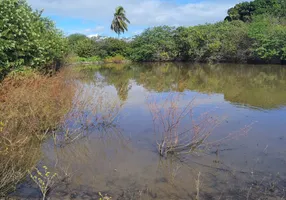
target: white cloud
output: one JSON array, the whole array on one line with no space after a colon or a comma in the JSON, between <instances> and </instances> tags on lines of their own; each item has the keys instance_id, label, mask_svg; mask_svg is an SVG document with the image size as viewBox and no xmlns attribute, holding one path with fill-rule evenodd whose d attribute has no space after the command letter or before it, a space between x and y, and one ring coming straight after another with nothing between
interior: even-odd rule
<instances>
[{"instance_id":1,"label":"white cloud","mask_svg":"<svg viewBox=\"0 0 286 200\"><path fill-rule=\"evenodd\" d=\"M91 34L87 35L87 37L91 38L92 37L98 37L100 35L98 34Z\"/></svg>"},{"instance_id":2,"label":"white cloud","mask_svg":"<svg viewBox=\"0 0 286 200\"><path fill-rule=\"evenodd\" d=\"M79 18L89 20L94 20L103 24L109 23L112 19L114 10L119 4L123 6L127 12L127 16L130 20L132 25L143 26L170 25L193 25L222 20L225 16L228 8L241 1L242 0L216 0L218 1L203 0L199 2L180 4L173 1L153 0L120 0L122 1L114 0L80 0L82 1L74 0L28 0L29 3L35 8L39 9L44 8L47 14L59 15L69 17ZM104 29L104 27L98 26L97 29Z\"/></svg>"},{"instance_id":3,"label":"white cloud","mask_svg":"<svg viewBox=\"0 0 286 200\"><path fill-rule=\"evenodd\" d=\"M88 33L92 31L92 29L86 29L82 32Z\"/></svg>"},{"instance_id":4,"label":"white cloud","mask_svg":"<svg viewBox=\"0 0 286 200\"><path fill-rule=\"evenodd\" d=\"M100 32L104 31L105 27L103 26L98 26L92 31L96 32Z\"/></svg>"},{"instance_id":5,"label":"white cloud","mask_svg":"<svg viewBox=\"0 0 286 200\"><path fill-rule=\"evenodd\" d=\"M71 30L67 32L67 35L75 33L79 33L87 35L89 37L95 37L101 34L102 34L105 29L105 27L103 26L97 26L94 28L89 28L81 30L82 29L75 30Z\"/></svg>"},{"instance_id":6,"label":"white cloud","mask_svg":"<svg viewBox=\"0 0 286 200\"><path fill-rule=\"evenodd\" d=\"M137 31L133 31L133 33L134 35L138 35L142 33L144 30L135 30Z\"/></svg>"}]
</instances>

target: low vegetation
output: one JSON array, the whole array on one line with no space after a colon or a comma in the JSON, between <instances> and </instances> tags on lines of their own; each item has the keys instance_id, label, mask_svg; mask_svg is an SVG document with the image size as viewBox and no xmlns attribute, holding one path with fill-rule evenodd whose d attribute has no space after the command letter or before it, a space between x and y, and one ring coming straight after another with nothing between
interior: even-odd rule
<instances>
[{"instance_id":1,"label":"low vegetation","mask_svg":"<svg viewBox=\"0 0 286 200\"><path fill-rule=\"evenodd\" d=\"M124 63L128 62L128 60L122 56L120 55L116 55L112 57L106 57L104 60L105 63Z\"/></svg>"},{"instance_id":2,"label":"low vegetation","mask_svg":"<svg viewBox=\"0 0 286 200\"><path fill-rule=\"evenodd\" d=\"M246 126L238 131L230 133L223 138L214 141L209 140L209 138L213 133L215 128L217 128L220 124L220 120L208 113L204 113L199 116L195 116L195 99L187 103L187 105L179 106L179 102L183 99L180 95L172 94L167 97L159 101L150 97L147 100L148 106L153 119L154 131L158 138L157 142L158 152L160 156L164 157L175 154L191 154L197 152L203 152L214 146L231 139L237 138L239 136L246 135L250 129L251 125ZM183 130L182 127L183 122L189 125L185 125Z\"/></svg>"},{"instance_id":3,"label":"low vegetation","mask_svg":"<svg viewBox=\"0 0 286 200\"><path fill-rule=\"evenodd\" d=\"M57 173L53 173L49 172L47 166L43 166L43 170L40 171L38 168L35 168L35 173L33 174L30 172L29 171L31 179L35 182L41 191L43 199L44 200L46 200L46 197L49 192L50 192L51 188L55 183L55 178L57 177Z\"/></svg>"},{"instance_id":4,"label":"low vegetation","mask_svg":"<svg viewBox=\"0 0 286 200\"><path fill-rule=\"evenodd\" d=\"M28 170L31 170L38 161L41 154L40 145L61 122L64 116L69 110L72 104L72 99L75 91L72 83L66 81L64 72L59 73L51 77L44 76L30 69L30 71L26 69L24 72L15 72L6 77L1 84L0 93L0 117L1 123L0 136L0 159L1 163L0 182L0 196L4 195L12 190L19 181L26 176Z\"/></svg>"}]
</instances>

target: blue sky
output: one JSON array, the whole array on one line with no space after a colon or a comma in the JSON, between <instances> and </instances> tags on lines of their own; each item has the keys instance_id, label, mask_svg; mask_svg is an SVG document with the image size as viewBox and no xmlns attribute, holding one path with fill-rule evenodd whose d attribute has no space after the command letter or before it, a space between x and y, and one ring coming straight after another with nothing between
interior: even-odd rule
<instances>
[{"instance_id":1,"label":"blue sky","mask_svg":"<svg viewBox=\"0 0 286 200\"><path fill-rule=\"evenodd\" d=\"M66 35L74 33L82 33L90 36L95 35L116 36L110 29L110 24L112 20L114 10L117 6L121 5L125 8L127 16L131 22L129 26L129 31L122 36L125 37L129 37L140 33L146 28L160 25L181 26L190 26L199 24L212 23L218 21L223 20L228 9L237 3L241 2L241 0L158 0L28 0L28 3L35 9L44 9L44 15L49 17L55 21L58 28L62 29Z\"/></svg>"}]
</instances>

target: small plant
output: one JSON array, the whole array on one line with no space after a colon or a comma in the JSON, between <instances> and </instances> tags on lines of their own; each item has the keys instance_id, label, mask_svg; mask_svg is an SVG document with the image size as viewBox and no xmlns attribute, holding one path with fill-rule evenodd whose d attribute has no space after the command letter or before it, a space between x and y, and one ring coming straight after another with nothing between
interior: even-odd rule
<instances>
[{"instance_id":1,"label":"small plant","mask_svg":"<svg viewBox=\"0 0 286 200\"><path fill-rule=\"evenodd\" d=\"M1 133L5 125L1 120L0 122L0 131Z\"/></svg>"},{"instance_id":2,"label":"small plant","mask_svg":"<svg viewBox=\"0 0 286 200\"><path fill-rule=\"evenodd\" d=\"M75 67L72 69L77 72L85 71L92 70L97 70L101 68L101 66L95 65L83 65Z\"/></svg>"},{"instance_id":3,"label":"small plant","mask_svg":"<svg viewBox=\"0 0 286 200\"><path fill-rule=\"evenodd\" d=\"M106 193L104 197L101 193L100 191L98 194L100 196L99 200L110 200L113 198L108 196L107 195Z\"/></svg>"},{"instance_id":4,"label":"small plant","mask_svg":"<svg viewBox=\"0 0 286 200\"><path fill-rule=\"evenodd\" d=\"M94 57L83 58L85 57L76 57L77 62L97 62L101 61L101 58L97 56L92 56Z\"/></svg>"},{"instance_id":5,"label":"small plant","mask_svg":"<svg viewBox=\"0 0 286 200\"><path fill-rule=\"evenodd\" d=\"M124 56L120 55L115 55L117 56L109 57L105 58L104 61L106 63L123 63L127 62L127 60Z\"/></svg>"},{"instance_id":6,"label":"small plant","mask_svg":"<svg viewBox=\"0 0 286 200\"><path fill-rule=\"evenodd\" d=\"M51 172L49 172L47 166L43 166L44 172L41 172L39 169L35 168L36 173L34 176L30 171L30 176L32 179L38 186L41 191L43 198L43 200L47 199L46 198L46 196L55 182L54 179L56 178L57 174L58 173L51 174Z\"/></svg>"},{"instance_id":7,"label":"small plant","mask_svg":"<svg viewBox=\"0 0 286 200\"><path fill-rule=\"evenodd\" d=\"M199 200L200 198L200 180L201 172L199 172L198 175L198 177L196 181L196 192L197 190L196 195L196 200Z\"/></svg>"}]
</instances>

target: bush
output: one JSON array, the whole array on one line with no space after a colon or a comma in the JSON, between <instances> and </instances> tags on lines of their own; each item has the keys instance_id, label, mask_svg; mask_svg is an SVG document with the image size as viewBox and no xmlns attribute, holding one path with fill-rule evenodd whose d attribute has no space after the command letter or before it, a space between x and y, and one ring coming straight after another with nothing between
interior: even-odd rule
<instances>
[{"instance_id":1,"label":"bush","mask_svg":"<svg viewBox=\"0 0 286 200\"><path fill-rule=\"evenodd\" d=\"M80 62L97 62L101 61L101 57L100 59L98 56L95 56L87 58L77 57L77 61Z\"/></svg>"},{"instance_id":2,"label":"bush","mask_svg":"<svg viewBox=\"0 0 286 200\"><path fill-rule=\"evenodd\" d=\"M252 45L253 53L253 57L261 59L268 61L275 61L286 60L286 29L283 20L270 16L261 15L254 17L253 21L250 25L249 32L249 37L254 41L255 41Z\"/></svg>"},{"instance_id":3,"label":"bush","mask_svg":"<svg viewBox=\"0 0 286 200\"><path fill-rule=\"evenodd\" d=\"M104 61L106 63L123 63L128 61L125 57L120 55L115 55L117 56L109 57L105 58Z\"/></svg>"},{"instance_id":4,"label":"bush","mask_svg":"<svg viewBox=\"0 0 286 200\"><path fill-rule=\"evenodd\" d=\"M65 78L65 73L61 72L52 77L43 76L35 72L31 69L22 69L7 75L0 88L0 97L1 101L0 106L0 190L0 196L4 195L10 192L19 181L26 176L27 170L31 170L38 162L41 153L40 144L50 132L54 130L61 122L72 106L75 89L74 85Z\"/></svg>"},{"instance_id":5,"label":"bush","mask_svg":"<svg viewBox=\"0 0 286 200\"><path fill-rule=\"evenodd\" d=\"M132 41L131 48L132 48L131 53L131 59L135 61L166 61L175 60L177 56L177 54L175 42L173 36L174 32L174 28L172 27L164 26L160 26L158 27L150 28L145 30L141 35L134 37L136 38Z\"/></svg>"},{"instance_id":6,"label":"bush","mask_svg":"<svg viewBox=\"0 0 286 200\"><path fill-rule=\"evenodd\" d=\"M118 54L128 57L130 53L129 43L123 40L112 38L99 38L97 37L89 38L84 35L80 34L73 34L68 37L70 53L71 51L80 57L87 58L97 56L101 58L112 57L117 55Z\"/></svg>"},{"instance_id":7,"label":"bush","mask_svg":"<svg viewBox=\"0 0 286 200\"><path fill-rule=\"evenodd\" d=\"M64 56L66 48L66 40L61 32L55 28L54 23L47 18L41 16L42 12L37 11L33 11L31 7L23 0L0 0L0 74L2 77L12 70L24 66L29 66L41 69L56 65Z\"/></svg>"},{"instance_id":8,"label":"bush","mask_svg":"<svg viewBox=\"0 0 286 200\"><path fill-rule=\"evenodd\" d=\"M102 58L104 58L110 56L112 57L118 55L123 55L124 57L128 57L130 49L129 48L129 43L123 40L114 38L105 38L107 39L97 40L96 41L97 55Z\"/></svg>"},{"instance_id":9,"label":"bush","mask_svg":"<svg viewBox=\"0 0 286 200\"><path fill-rule=\"evenodd\" d=\"M286 39L285 18L279 18L266 15L260 16L253 16L251 23L245 23L239 20L218 22L214 24L209 24L190 27L179 27L175 29L171 27L164 26L145 30L141 35L135 37L131 44L131 50L130 59L134 61L168 61L181 60L197 62L244 62L256 60L264 62L273 62L277 63L286 59Z\"/></svg>"},{"instance_id":10,"label":"bush","mask_svg":"<svg viewBox=\"0 0 286 200\"><path fill-rule=\"evenodd\" d=\"M96 49L94 41L93 41L88 38L87 39L81 40L76 43L73 48L75 53L80 57L87 58L91 57L96 55Z\"/></svg>"}]
</instances>

